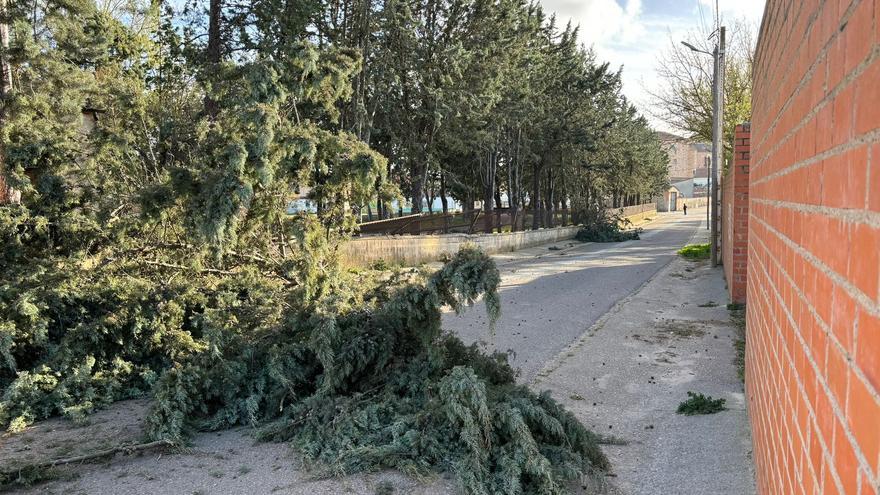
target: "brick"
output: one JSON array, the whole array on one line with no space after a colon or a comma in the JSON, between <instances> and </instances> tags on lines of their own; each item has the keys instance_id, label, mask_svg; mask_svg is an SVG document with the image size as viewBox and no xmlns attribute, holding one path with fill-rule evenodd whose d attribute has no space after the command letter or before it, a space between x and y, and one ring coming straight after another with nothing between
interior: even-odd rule
<instances>
[{"instance_id":1,"label":"brick","mask_svg":"<svg viewBox=\"0 0 880 495\"><path fill-rule=\"evenodd\" d=\"M868 209L876 212L880 212L880 142L871 147L869 159L870 168L868 172L867 191L868 201L867 205Z\"/></svg>"},{"instance_id":2,"label":"brick","mask_svg":"<svg viewBox=\"0 0 880 495\"><path fill-rule=\"evenodd\" d=\"M880 127L880 114L876 111L880 106L880 72L880 59L873 62L858 78L855 83L855 98L858 103L855 108L854 125L856 135L863 134Z\"/></svg>"},{"instance_id":3,"label":"brick","mask_svg":"<svg viewBox=\"0 0 880 495\"><path fill-rule=\"evenodd\" d=\"M828 361L826 375L827 384L831 391L831 397L842 410L846 406L846 395L850 370L845 356L840 353L836 346L831 346L828 352Z\"/></svg>"},{"instance_id":4,"label":"brick","mask_svg":"<svg viewBox=\"0 0 880 495\"><path fill-rule=\"evenodd\" d=\"M833 290L833 296L832 319L830 323L832 333L843 348L846 353L853 353L853 341L854 329L856 322L855 318L857 304L847 291L836 285Z\"/></svg>"},{"instance_id":5,"label":"brick","mask_svg":"<svg viewBox=\"0 0 880 495\"><path fill-rule=\"evenodd\" d=\"M880 418L880 403L875 395L859 377L853 374L849 381L849 397L847 407L847 413L848 425L856 440L859 449L868 462L873 474L877 474L877 463L880 458L880 427L878 427L878 418Z\"/></svg>"},{"instance_id":6,"label":"brick","mask_svg":"<svg viewBox=\"0 0 880 495\"><path fill-rule=\"evenodd\" d=\"M843 89L836 97L833 104L833 125L832 129L833 139L833 145L838 146L846 142L852 138L853 134L853 117L855 112L854 103L855 87L851 84Z\"/></svg>"},{"instance_id":7,"label":"brick","mask_svg":"<svg viewBox=\"0 0 880 495\"><path fill-rule=\"evenodd\" d=\"M833 455L834 466L840 480L843 489L842 493L857 495L858 489L858 479L859 475L858 470L859 463L853 447L850 443L845 433L841 424L836 425Z\"/></svg>"},{"instance_id":8,"label":"brick","mask_svg":"<svg viewBox=\"0 0 880 495\"><path fill-rule=\"evenodd\" d=\"M856 359L856 363L859 368L866 375L871 386L877 390L880 390L880 317L873 316L863 309L860 309L858 317L858 327Z\"/></svg>"},{"instance_id":9,"label":"brick","mask_svg":"<svg viewBox=\"0 0 880 495\"><path fill-rule=\"evenodd\" d=\"M862 0L858 4L850 17L843 34L846 39L846 51L845 72L849 73L867 57L870 51L872 43L872 33L874 14L874 9L873 2L869 0Z\"/></svg>"},{"instance_id":10,"label":"brick","mask_svg":"<svg viewBox=\"0 0 880 495\"><path fill-rule=\"evenodd\" d=\"M871 299L880 300L880 292L877 291L880 284L880 237L880 228L873 227L863 224L858 224L853 227L850 244L849 267L847 271L847 277L854 285Z\"/></svg>"},{"instance_id":11,"label":"brick","mask_svg":"<svg viewBox=\"0 0 880 495\"><path fill-rule=\"evenodd\" d=\"M834 208L846 208L850 209L863 208L865 200L865 182L867 178L868 162L867 146L861 146L844 154L833 157L823 162L822 181L822 204Z\"/></svg>"}]
</instances>

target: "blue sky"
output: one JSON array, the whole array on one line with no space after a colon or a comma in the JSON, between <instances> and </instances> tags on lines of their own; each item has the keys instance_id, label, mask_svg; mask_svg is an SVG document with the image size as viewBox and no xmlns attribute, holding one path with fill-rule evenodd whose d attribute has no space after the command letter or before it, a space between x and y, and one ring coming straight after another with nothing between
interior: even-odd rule
<instances>
[{"instance_id":1,"label":"blue sky","mask_svg":"<svg viewBox=\"0 0 880 495\"><path fill-rule=\"evenodd\" d=\"M556 12L561 24L569 20L580 25L580 38L583 43L594 47L600 59L611 62L613 67L623 65L624 93L644 112L651 102L644 88L660 84L655 72L657 56L672 43L688 38L688 32L704 23L710 26L714 25L716 0L540 0L546 11ZM755 25L756 32L763 13L765 0L717 0L722 21L729 23L736 19L743 19ZM656 128L666 129L663 123L652 121Z\"/></svg>"}]
</instances>

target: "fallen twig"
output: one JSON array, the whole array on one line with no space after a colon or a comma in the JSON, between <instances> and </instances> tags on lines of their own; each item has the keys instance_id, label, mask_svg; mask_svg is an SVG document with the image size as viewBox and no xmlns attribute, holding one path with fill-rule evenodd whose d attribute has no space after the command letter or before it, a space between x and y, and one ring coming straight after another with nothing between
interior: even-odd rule
<instances>
[{"instance_id":1,"label":"fallen twig","mask_svg":"<svg viewBox=\"0 0 880 495\"><path fill-rule=\"evenodd\" d=\"M0 474L0 479L5 475L14 474L26 469L43 469L56 467L64 465L78 463L106 457L121 452L126 454L130 454L139 451L151 449L163 446L174 446L175 444L169 440L160 440L147 443L120 446L105 450L89 454L63 459L59 459L21 466L10 472Z\"/></svg>"}]
</instances>

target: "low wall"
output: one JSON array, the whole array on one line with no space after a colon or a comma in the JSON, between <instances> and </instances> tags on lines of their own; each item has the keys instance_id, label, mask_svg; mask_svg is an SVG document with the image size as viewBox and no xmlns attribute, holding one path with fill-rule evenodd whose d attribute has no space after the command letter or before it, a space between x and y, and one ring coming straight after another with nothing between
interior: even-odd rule
<instances>
[{"instance_id":1,"label":"low wall","mask_svg":"<svg viewBox=\"0 0 880 495\"><path fill-rule=\"evenodd\" d=\"M345 244L342 248L343 259L347 264L355 266L364 266L381 259L391 264L412 265L439 260L443 255L457 252L460 247L466 244L476 245L489 254L493 254L512 251L573 238L578 230L579 226L571 226L518 232L486 234L457 234L410 236L373 236L356 238Z\"/></svg>"},{"instance_id":2,"label":"low wall","mask_svg":"<svg viewBox=\"0 0 880 495\"><path fill-rule=\"evenodd\" d=\"M721 248L721 257L730 298L733 303L746 303L749 199L748 183L749 175L750 124L736 126L734 149L734 163L722 181L721 232L722 237Z\"/></svg>"},{"instance_id":3,"label":"low wall","mask_svg":"<svg viewBox=\"0 0 880 495\"><path fill-rule=\"evenodd\" d=\"M656 203L645 203L647 204L635 205L622 208L622 217L634 224L649 218L655 217L657 212Z\"/></svg>"},{"instance_id":4,"label":"low wall","mask_svg":"<svg viewBox=\"0 0 880 495\"><path fill-rule=\"evenodd\" d=\"M677 210L681 212L683 205L687 205L688 208L693 208L706 207L708 204L708 198L703 197L695 198L681 198L679 197L677 201Z\"/></svg>"}]
</instances>

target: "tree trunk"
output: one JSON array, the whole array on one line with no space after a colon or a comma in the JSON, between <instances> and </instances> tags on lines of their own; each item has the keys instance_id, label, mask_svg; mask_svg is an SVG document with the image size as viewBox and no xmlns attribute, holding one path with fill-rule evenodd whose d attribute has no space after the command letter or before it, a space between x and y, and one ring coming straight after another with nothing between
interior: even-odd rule
<instances>
[{"instance_id":1,"label":"tree trunk","mask_svg":"<svg viewBox=\"0 0 880 495\"><path fill-rule=\"evenodd\" d=\"M5 99L13 91L12 68L6 54L9 47L9 25L5 22L0 22L0 48L2 48L2 52L0 52L0 99ZM0 145L0 204L8 202L17 204L20 200L20 193L7 185L5 177L5 149ZM7 0L0 0L0 18L5 18L7 14ZM0 110L0 129L5 125L5 112Z\"/></svg>"},{"instance_id":2,"label":"tree trunk","mask_svg":"<svg viewBox=\"0 0 880 495\"><path fill-rule=\"evenodd\" d=\"M465 212L464 215L465 220L469 223L473 220L473 216L474 204L475 200L474 198L473 191L468 187L464 201L463 208Z\"/></svg>"},{"instance_id":3,"label":"tree trunk","mask_svg":"<svg viewBox=\"0 0 880 495\"><path fill-rule=\"evenodd\" d=\"M547 177L547 194L544 203L546 207L547 220L545 225L551 228L555 226L554 211L554 188L552 172L552 167L549 167Z\"/></svg>"},{"instance_id":4,"label":"tree trunk","mask_svg":"<svg viewBox=\"0 0 880 495\"><path fill-rule=\"evenodd\" d=\"M9 25L5 22L0 22L0 47L2 47L2 53L0 53L0 97L6 97L12 90L12 69L9 63L6 53L9 48ZM7 14L7 0L0 0L0 18L5 18Z\"/></svg>"},{"instance_id":5,"label":"tree trunk","mask_svg":"<svg viewBox=\"0 0 880 495\"><path fill-rule=\"evenodd\" d=\"M448 203L445 178L445 173L441 170L440 175L440 191L441 201L443 216L443 233L448 233L449 231Z\"/></svg>"},{"instance_id":6,"label":"tree trunk","mask_svg":"<svg viewBox=\"0 0 880 495\"><path fill-rule=\"evenodd\" d=\"M213 77L221 60L221 30L222 0L210 0L209 10L208 42L206 51L207 73L209 78ZM205 95L204 102L205 113L212 119L216 117L219 112L219 103L211 97L210 91Z\"/></svg>"},{"instance_id":7,"label":"tree trunk","mask_svg":"<svg viewBox=\"0 0 880 495\"><path fill-rule=\"evenodd\" d=\"M533 230L537 230L541 226L540 209L540 173L541 171L539 163L536 162L533 166L533 174L532 196L530 199L530 205L533 212L532 227Z\"/></svg>"},{"instance_id":8,"label":"tree trunk","mask_svg":"<svg viewBox=\"0 0 880 495\"><path fill-rule=\"evenodd\" d=\"M511 232L517 231L518 213L518 196L516 190L514 177L515 173L515 162L508 163L507 172L508 203L511 227Z\"/></svg>"},{"instance_id":9,"label":"tree trunk","mask_svg":"<svg viewBox=\"0 0 880 495\"><path fill-rule=\"evenodd\" d=\"M411 177L412 181L411 190L412 208L411 213L421 213L421 198L422 198L425 185L425 176L428 168L423 165L419 165L413 164L411 167Z\"/></svg>"},{"instance_id":10,"label":"tree trunk","mask_svg":"<svg viewBox=\"0 0 880 495\"><path fill-rule=\"evenodd\" d=\"M493 199L495 188L495 172L497 164L497 153L491 152L486 155L486 169L484 173L483 196L484 232L487 233L492 233L494 228Z\"/></svg>"}]
</instances>

